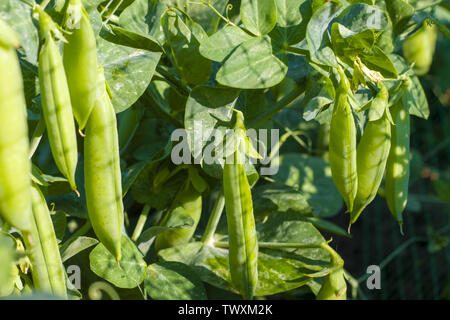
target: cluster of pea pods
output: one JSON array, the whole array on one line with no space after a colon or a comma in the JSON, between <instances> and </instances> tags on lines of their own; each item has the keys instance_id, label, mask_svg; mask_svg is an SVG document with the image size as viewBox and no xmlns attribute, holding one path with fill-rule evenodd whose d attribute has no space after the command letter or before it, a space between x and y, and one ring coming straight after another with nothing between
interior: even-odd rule
<instances>
[{"instance_id":1,"label":"cluster of pea pods","mask_svg":"<svg viewBox=\"0 0 450 320\"><path fill-rule=\"evenodd\" d=\"M84 168L86 199L90 222L98 238L120 263L121 257L121 237L123 226L123 215L122 192L119 151L116 117L103 69L97 65L96 39L87 14L80 0L69 0L62 30L38 4L33 7L34 16L39 20L39 81L43 115L53 158L59 170L67 179L72 189L78 194L75 176L78 159L76 121L84 142ZM66 278L48 206L38 185L32 180L30 143L28 139L27 116L21 71L16 51L20 44L19 36L4 22L0 20L0 66L2 70L0 92L0 196L0 216L5 221L22 232L25 244L31 255L33 285L36 289L66 298ZM58 50L57 41L64 41L63 55Z\"/></svg>"}]
</instances>

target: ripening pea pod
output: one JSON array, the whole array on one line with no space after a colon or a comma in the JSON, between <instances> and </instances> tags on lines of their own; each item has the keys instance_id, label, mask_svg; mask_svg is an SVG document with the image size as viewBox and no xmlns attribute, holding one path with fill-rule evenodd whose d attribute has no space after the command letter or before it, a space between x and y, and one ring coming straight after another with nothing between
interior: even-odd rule
<instances>
[{"instance_id":1,"label":"ripening pea pod","mask_svg":"<svg viewBox=\"0 0 450 320\"><path fill-rule=\"evenodd\" d=\"M431 66L433 59L434 52L436 47L437 33L437 26L433 24L434 25L429 26L424 23L424 25L410 37L405 40L403 44L403 55L409 64L415 63L413 69L416 74L420 76L427 74Z\"/></svg>"},{"instance_id":2,"label":"ripening pea pod","mask_svg":"<svg viewBox=\"0 0 450 320\"><path fill-rule=\"evenodd\" d=\"M331 260L332 270L329 275L326 276L318 293L316 297L317 300L346 300L347 285L344 276L344 270L343 268L344 262L340 256L326 244L324 244L327 250L331 255Z\"/></svg>"},{"instance_id":3,"label":"ripening pea pod","mask_svg":"<svg viewBox=\"0 0 450 320\"><path fill-rule=\"evenodd\" d=\"M348 99L348 93L350 90L350 85L343 71L339 68L340 80L339 86L337 90L335 104L330 125L329 152L329 156L332 178L336 187L345 201L347 208L347 212L352 212L354 201L356 195L358 182L357 177L356 140L356 128L351 108Z\"/></svg>"},{"instance_id":4,"label":"ripening pea pod","mask_svg":"<svg viewBox=\"0 0 450 320\"><path fill-rule=\"evenodd\" d=\"M67 41L64 45L63 60L74 115L80 130L84 129L95 102L97 79L97 59L96 40L94 32L91 26L88 14L82 4L81 0L69 0L67 7L65 20L66 29L69 33L66 37Z\"/></svg>"},{"instance_id":5,"label":"ripening pea pod","mask_svg":"<svg viewBox=\"0 0 450 320\"><path fill-rule=\"evenodd\" d=\"M410 150L410 114L401 98L392 108L392 116L395 124L391 128L392 135L391 142L391 146L386 166L385 186L387 203L390 211L401 227L403 223L402 214L406 206L408 197L408 188L410 168L409 164Z\"/></svg>"},{"instance_id":6,"label":"ripening pea pod","mask_svg":"<svg viewBox=\"0 0 450 320\"><path fill-rule=\"evenodd\" d=\"M90 220L95 233L98 238L103 244L115 257L118 263L121 259L121 238L124 221L122 197L122 191L119 150L116 116L110 98L102 67L98 69L98 88L99 92L92 111L86 126L84 142L84 168L85 184L87 207Z\"/></svg>"},{"instance_id":7,"label":"ripening pea pod","mask_svg":"<svg viewBox=\"0 0 450 320\"><path fill-rule=\"evenodd\" d=\"M381 183L385 170L391 144L391 123L389 110L387 107L388 99L388 95L376 102L384 104L384 111L379 119L372 121L368 121L361 139L357 148L357 165L358 187L353 210L351 213L350 224L355 223L361 213L366 207L375 197ZM379 95L384 95L387 93L380 89ZM373 106L375 109L379 106Z\"/></svg>"},{"instance_id":8,"label":"ripening pea pod","mask_svg":"<svg viewBox=\"0 0 450 320\"><path fill-rule=\"evenodd\" d=\"M25 242L31 250L32 273L34 284L36 289L50 293L62 298L67 298L66 284L65 279L65 274L54 229L53 224L46 201L38 186L33 183L31 190L33 206L33 229L31 233L31 242Z\"/></svg>"},{"instance_id":9,"label":"ripening pea pod","mask_svg":"<svg viewBox=\"0 0 450 320\"><path fill-rule=\"evenodd\" d=\"M43 116L45 121L50 145L53 158L59 170L68 180L72 189L76 192L75 174L78 158L76 133L70 98L69 90L61 56L57 45L54 38L59 32L57 27L49 15L36 5L36 10L39 14L40 37L42 44L39 54L39 79L42 103Z\"/></svg>"},{"instance_id":10,"label":"ripening pea pod","mask_svg":"<svg viewBox=\"0 0 450 320\"><path fill-rule=\"evenodd\" d=\"M191 165L188 170L188 177L185 184L177 194L171 207L160 223L161 226L166 226L169 220L174 218L173 216L180 212L176 209L182 209L189 214L193 221L193 225L189 227L166 231L158 235L155 240L155 250L158 251L162 249L171 247L189 242L195 231L201 216L202 208L202 193L207 189L207 184L199 175L196 168Z\"/></svg>"},{"instance_id":11,"label":"ripening pea pod","mask_svg":"<svg viewBox=\"0 0 450 320\"><path fill-rule=\"evenodd\" d=\"M14 31L1 21L0 30L0 151L0 216L11 225L23 231L31 230L31 220L32 212L30 186L31 163L28 157L29 151L29 145L26 107L21 69L15 49L17 36Z\"/></svg>"},{"instance_id":12,"label":"ripening pea pod","mask_svg":"<svg viewBox=\"0 0 450 320\"><path fill-rule=\"evenodd\" d=\"M245 131L243 116L241 112L237 111L237 116L235 128L235 132L239 132L237 135L237 143L235 151L226 157L223 172L223 183L228 230L229 254L229 263L232 283L244 299L252 299L254 294L258 279L257 256L258 258L258 244L253 211L253 206L251 190L245 171L243 160L244 153L243 151L247 146L245 144L246 139L242 135Z\"/></svg>"}]
</instances>

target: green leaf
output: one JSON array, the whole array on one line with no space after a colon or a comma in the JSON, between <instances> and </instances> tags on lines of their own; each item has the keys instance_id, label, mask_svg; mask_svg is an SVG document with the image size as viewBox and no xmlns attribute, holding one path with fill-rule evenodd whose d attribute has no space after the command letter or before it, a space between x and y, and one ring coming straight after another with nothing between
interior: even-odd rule
<instances>
[{"instance_id":1,"label":"green leaf","mask_svg":"<svg viewBox=\"0 0 450 320\"><path fill-rule=\"evenodd\" d=\"M410 114L424 119L428 119L430 112L428 102L425 93L418 77L414 74L410 74L409 76L413 85L407 91L407 95L405 98L405 102L407 102L407 106L409 109ZM400 56L395 54L388 55L389 56L399 73L400 74L407 72L410 68L407 62ZM394 83L389 87L395 88L399 81L390 81Z\"/></svg>"},{"instance_id":2,"label":"green leaf","mask_svg":"<svg viewBox=\"0 0 450 320\"><path fill-rule=\"evenodd\" d=\"M212 62L200 55L199 50L200 43L193 30L189 29L187 25L183 21L173 10L167 10L165 14L161 18L162 29L164 30L167 42L170 47L171 59L181 77L182 82L193 86L202 84L208 81L209 78L212 71ZM196 26L196 29L201 29L200 25L190 22L191 26ZM205 31L201 30L200 33Z\"/></svg>"},{"instance_id":3,"label":"green leaf","mask_svg":"<svg viewBox=\"0 0 450 320\"><path fill-rule=\"evenodd\" d=\"M101 36L105 39L116 44L117 44L137 49L141 49L152 52L163 52L161 45L154 39L150 36L144 36L126 29L112 25L108 25L108 28L112 30L110 31L106 28L102 28L101 32Z\"/></svg>"},{"instance_id":4,"label":"green leaf","mask_svg":"<svg viewBox=\"0 0 450 320\"><path fill-rule=\"evenodd\" d=\"M277 24L282 27L296 26L302 22L303 18L302 19L301 7L308 7L310 0L276 0Z\"/></svg>"},{"instance_id":5,"label":"green leaf","mask_svg":"<svg viewBox=\"0 0 450 320\"><path fill-rule=\"evenodd\" d=\"M255 296L266 296L294 289L304 285L308 282L315 273L319 273L322 276L330 272L327 266L328 255L324 250L318 249L299 249L291 252L278 250L271 250L265 249L259 251L258 258L258 281ZM189 265L202 280L214 286L235 292L237 291L231 286L231 280L228 261L228 250L211 246L205 246L199 242L191 243L166 249L159 251L158 255L166 261L176 261Z\"/></svg>"},{"instance_id":6,"label":"green leaf","mask_svg":"<svg viewBox=\"0 0 450 320\"><path fill-rule=\"evenodd\" d=\"M213 133L222 133L221 141L214 141L214 143L222 143L226 130L231 127L227 123L232 119L232 111L228 107L234 103L239 94L239 90L229 88L204 86L199 86L192 90L186 103L185 120L184 120L186 132L187 143L192 156L197 163L200 163L207 173L214 177L221 178L222 174L222 169L220 164L207 164L202 161L205 154L204 149L211 141Z\"/></svg>"},{"instance_id":7,"label":"green leaf","mask_svg":"<svg viewBox=\"0 0 450 320\"><path fill-rule=\"evenodd\" d=\"M199 3L193 3L189 0L172 0L171 2L178 7L183 9L192 19L202 26L203 29L209 34L215 32L221 20L219 16L212 10L208 6L202 5L197 4ZM224 14L225 10L228 0L210 0L210 4L220 13Z\"/></svg>"},{"instance_id":8,"label":"green leaf","mask_svg":"<svg viewBox=\"0 0 450 320\"><path fill-rule=\"evenodd\" d=\"M195 274L191 268L184 264L177 262L170 262L160 261L152 264L148 266L144 283L145 289L151 298L157 300L206 300L207 298L205 290L202 282Z\"/></svg>"},{"instance_id":9,"label":"green leaf","mask_svg":"<svg viewBox=\"0 0 450 320\"><path fill-rule=\"evenodd\" d=\"M162 1L154 0L135 0L132 4L125 9L120 15L119 20L119 24L121 27L134 32L140 35L158 41L161 45L164 41L164 34L161 28L160 18L167 8L166 4Z\"/></svg>"},{"instance_id":10,"label":"green leaf","mask_svg":"<svg viewBox=\"0 0 450 320\"><path fill-rule=\"evenodd\" d=\"M414 14L414 7L410 5L407 1L403 0L392 0L388 1L385 1L387 10L392 21L394 25L394 33L399 34L404 31L409 21Z\"/></svg>"},{"instance_id":11,"label":"green leaf","mask_svg":"<svg viewBox=\"0 0 450 320\"><path fill-rule=\"evenodd\" d=\"M394 79L398 78L398 74L396 69L393 63L390 59L389 56L376 46L375 45L371 53L364 53L360 55L362 61L368 68L372 70L379 71L385 78L389 78Z\"/></svg>"},{"instance_id":12,"label":"green leaf","mask_svg":"<svg viewBox=\"0 0 450 320\"><path fill-rule=\"evenodd\" d=\"M97 38L99 64L102 65L105 71L105 76L112 93L112 102L116 113L123 111L130 107L143 93L151 81L153 74L161 56L161 53L155 52L148 52L143 50L126 47L114 44L101 38Z\"/></svg>"},{"instance_id":13,"label":"green leaf","mask_svg":"<svg viewBox=\"0 0 450 320\"><path fill-rule=\"evenodd\" d=\"M312 213L312 209L309 205L305 196L296 189L286 185L277 183L271 183L269 184L259 185L254 187L252 191L253 197L254 214L256 218L264 217L275 211L282 212L290 210L305 213Z\"/></svg>"},{"instance_id":14,"label":"green leaf","mask_svg":"<svg viewBox=\"0 0 450 320\"><path fill-rule=\"evenodd\" d=\"M334 53L331 47L331 44L328 32L328 26L331 22L343 9L343 7L333 2L328 2L320 7L312 16L307 27L306 38L309 50L310 50L310 57L313 62L328 66L337 67L337 61Z\"/></svg>"},{"instance_id":15,"label":"green leaf","mask_svg":"<svg viewBox=\"0 0 450 320\"><path fill-rule=\"evenodd\" d=\"M268 34L274 27L277 21L277 8L274 0L241 0L240 13L241 19L244 25L249 31L258 36L262 36Z\"/></svg>"},{"instance_id":16,"label":"green leaf","mask_svg":"<svg viewBox=\"0 0 450 320\"><path fill-rule=\"evenodd\" d=\"M62 262L64 262L76 255L80 252L92 246L97 244L99 242L97 239L83 236L79 236L75 240L68 244L64 243L64 244L60 251L61 255Z\"/></svg>"},{"instance_id":17,"label":"green leaf","mask_svg":"<svg viewBox=\"0 0 450 320\"><path fill-rule=\"evenodd\" d=\"M235 88L250 89L268 88L274 86L283 80L287 72L287 61L282 61L272 53L272 46L270 38L267 36L251 39L241 44L225 61L223 65L219 70L216 76L216 80L222 85Z\"/></svg>"},{"instance_id":18,"label":"green leaf","mask_svg":"<svg viewBox=\"0 0 450 320\"><path fill-rule=\"evenodd\" d=\"M141 284L144 279L145 270L147 266L142 255L130 239L126 236L122 236L121 246L122 252L122 259L119 266L114 256L100 243L92 251L89 256L91 269L95 274L120 288L134 288Z\"/></svg>"},{"instance_id":19,"label":"green leaf","mask_svg":"<svg viewBox=\"0 0 450 320\"><path fill-rule=\"evenodd\" d=\"M377 6L369 5L362 3L357 3L348 7L340 14L336 20L347 28L351 30L356 33L360 33L369 30L384 30L388 23L386 13L382 9Z\"/></svg>"},{"instance_id":20,"label":"green leaf","mask_svg":"<svg viewBox=\"0 0 450 320\"><path fill-rule=\"evenodd\" d=\"M279 166L279 171L276 175L272 177L274 180L299 189L306 198L308 202L313 208L320 209L319 216L324 217L334 216L342 208L343 202L332 180L329 164L320 158L296 153L287 153L280 155L279 159L274 159L272 165Z\"/></svg>"},{"instance_id":21,"label":"green leaf","mask_svg":"<svg viewBox=\"0 0 450 320\"><path fill-rule=\"evenodd\" d=\"M200 52L204 57L214 61L221 62L239 45L244 42L253 38L241 29L241 28L231 25L227 25L212 35L207 39L200 45Z\"/></svg>"},{"instance_id":22,"label":"green leaf","mask_svg":"<svg viewBox=\"0 0 450 320\"><path fill-rule=\"evenodd\" d=\"M2 0L0 3L0 18L10 25L18 34L20 38L20 43L21 47L20 52L24 54L23 58L27 61L34 65L37 65L38 50L39 46L38 32L32 20L32 8L29 6L17 0Z\"/></svg>"}]
</instances>

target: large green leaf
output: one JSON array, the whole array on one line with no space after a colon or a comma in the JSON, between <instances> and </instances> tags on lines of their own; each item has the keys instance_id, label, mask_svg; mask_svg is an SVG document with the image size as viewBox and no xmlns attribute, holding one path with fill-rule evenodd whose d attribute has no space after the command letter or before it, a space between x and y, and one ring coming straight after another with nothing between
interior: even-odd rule
<instances>
[{"instance_id":1,"label":"large green leaf","mask_svg":"<svg viewBox=\"0 0 450 320\"><path fill-rule=\"evenodd\" d=\"M152 78L153 74L161 56L161 53L144 51L140 49L136 49L114 44L105 40L102 38L98 38L98 60L105 70L105 76L112 93L112 102L117 113L125 110L135 103L146 89Z\"/></svg>"},{"instance_id":2,"label":"large green leaf","mask_svg":"<svg viewBox=\"0 0 450 320\"><path fill-rule=\"evenodd\" d=\"M291 252L278 250L270 250L266 249L260 251L258 255L258 284L255 292L255 296L262 296L271 295L300 287L304 285L311 280L311 276L325 276L329 271L328 266L328 255L324 250L316 249L304 249ZM199 242L194 242L188 244L170 248L159 251L158 255L166 261L176 261L189 265L202 280L214 286L235 292L237 291L232 287L228 261L228 250L211 246L206 246Z\"/></svg>"},{"instance_id":3,"label":"large green leaf","mask_svg":"<svg viewBox=\"0 0 450 320\"><path fill-rule=\"evenodd\" d=\"M222 85L236 88L249 89L269 88L281 82L284 78L287 72L287 61L282 61L273 54L271 39L267 36L251 39L241 44L225 61L223 65L218 72L215 79Z\"/></svg>"},{"instance_id":4,"label":"large green leaf","mask_svg":"<svg viewBox=\"0 0 450 320\"><path fill-rule=\"evenodd\" d=\"M297 153L288 153L280 155L278 159L274 159L272 165L279 166L279 170L277 174L272 177L274 180L299 189L305 196L309 204L314 208L319 211L318 215L321 217L328 217L337 214L342 207L343 201L334 184L331 177L331 171L328 163L324 159Z\"/></svg>"},{"instance_id":5,"label":"large green leaf","mask_svg":"<svg viewBox=\"0 0 450 320\"><path fill-rule=\"evenodd\" d=\"M232 106L239 94L239 90L227 88L204 86L200 86L192 90L186 104L185 119L185 124L187 143L190 151L196 163L200 163L206 172L213 177L221 178L222 174L222 168L218 158L216 163L204 163L205 148L211 143L211 138L216 134L221 134L221 141L212 141L215 143L222 143L226 130L232 126L229 123L232 117L232 110L226 107Z\"/></svg>"},{"instance_id":6,"label":"large green leaf","mask_svg":"<svg viewBox=\"0 0 450 320\"><path fill-rule=\"evenodd\" d=\"M144 279L144 275L147 267L142 255L130 239L126 236L122 236L121 246L122 254L122 259L119 265L113 255L101 243L91 252L89 257L91 270L97 275L110 282L120 288L134 288L141 284Z\"/></svg>"},{"instance_id":7,"label":"large green leaf","mask_svg":"<svg viewBox=\"0 0 450 320\"><path fill-rule=\"evenodd\" d=\"M315 11L308 24L306 34L306 39L310 53L311 60L316 63L334 67L337 67L337 62L336 57L331 47L331 43L328 31L328 27L332 20L340 14L344 8L343 6L332 2L328 2Z\"/></svg>"},{"instance_id":8,"label":"large green leaf","mask_svg":"<svg viewBox=\"0 0 450 320\"><path fill-rule=\"evenodd\" d=\"M249 31L258 36L261 36L269 33L274 27L277 21L277 8L275 4L275 0L241 0L240 13L241 19L244 25Z\"/></svg>"},{"instance_id":9,"label":"large green leaf","mask_svg":"<svg viewBox=\"0 0 450 320\"><path fill-rule=\"evenodd\" d=\"M198 278L190 267L184 264L177 262L165 262L163 261L154 263L148 266L144 283L145 289L152 299L159 300L206 300L207 298L205 290L202 281Z\"/></svg>"},{"instance_id":10,"label":"large green leaf","mask_svg":"<svg viewBox=\"0 0 450 320\"><path fill-rule=\"evenodd\" d=\"M164 40L164 34L161 28L160 18L167 8L167 7L163 1L153 0L136 0L120 14L119 21L120 26L126 29L148 38L157 40L161 45Z\"/></svg>"},{"instance_id":11,"label":"large green leaf","mask_svg":"<svg viewBox=\"0 0 450 320\"><path fill-rule=\"evenodd\" d=\"M200 45L200 53L205 57L209 59L214 61L221 62L239 45L244 42L252 38L248 33L244 32L241 28L231 25L227 25L212 35Z\"/></svg>"}]
</instances>

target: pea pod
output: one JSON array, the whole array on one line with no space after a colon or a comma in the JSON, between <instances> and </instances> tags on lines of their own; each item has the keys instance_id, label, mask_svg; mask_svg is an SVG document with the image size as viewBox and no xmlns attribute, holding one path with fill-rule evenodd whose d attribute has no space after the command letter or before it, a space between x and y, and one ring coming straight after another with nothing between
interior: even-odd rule
<instances>
[{"instance_id":1,"label":"pea pod","mask_svg":"<svg viewBox=\"0 0 450 320\"><path fill-rule=\"evenodd\" d=\"M0 26L0 74L0 216L11 225L23 231L31 230L31 206L30 183L31 164L28 158L29 150L26 104L24 95L22 75L17 55L13 47L14 41L1 41L5 39L12 39L16 38L15 32L2 22Z\"/></svg>"},{"instance_id":2,"label":"pea pod","mask_svg":"<svg viewBox=\"0 0 450 320\"><path fill-rule=\"evenodd\" d=\"M431 66L433 59L434 52L436 47L437 32L437 28L434 24L430 26L424 25L403 43L403 55L409 64L415 63L413 69L416 74L420 76L427 74Z\"/></svg>"},{"instance_id":3,"label":"pea pod","mask_svg":"<svg viewBox=\"0 0 450 320\"><path fill-rule=\"evenodd\" d=\"M360 214L365 208L375 197L381 183L385 170L391 142L391 127L388 114L389 110L385 107L385 112L381 118L377 120L368 122L365 129L362 137L357 148L357 165L358 187L353 210L351 213L350 224L355 223Z\"/></svg>"},{"instance_id":4,"label":"pea pod","mask_svg":"<svg viewBox=\"0 0 450 320\"><path fill-rule=\"evenodd\" d=\"M124 222L122 196L122 191L119 150L116 117L107 89L103 69L99 68L97 79L99 92L92 111L86 126L84 142L84 167L86 198L89 217L96 235L103 244L115 257L117 261L121 261L121 236Z\"/></svg>"},{"instance_id":5,"label":"pea pod","mask_svg":"<svg viewBox=\"0 0 450 320\"><path fill-rule=\"evenodd\" d=\"M26 237L26 243L29 250L31 247L32 274L34 285L38 290L47 292L63 298L67 298L64 267L63 266L53 225L45 198L37 186L34 183L31 189L33 208L33 228L30 235L31 239Z\"/></svg>"},{"instance_id":6,"label":"pea pod","mask_svg":"<svg viewBox=\"0 0 450 320\"><path fill-rule=\"evenodd\" d=\"M229 244L229 259L231 278L233 285L240 293L244 299L251 299L253 298L258 278L257 259L258 253L258 246L253 209L252 194L242 159L243 154L241 150L241 145L238 144L237 148L231 155L226 158L223 171L223 183L228 230ZM235 130L245 130L242 113L238 112L236 121Z\"/></svg>"},{"instance_id":7,"label":"pea pod","mask_svg":"<svg viewBox=\"0 0 450 320\"><path fill-rule=\"evenodd\" d=\"M409 171L409 160L410 128L410 118L409 113L401 99L392 108L392 114L395 125L391 128L392 133L391 146L387 162L385 183L386 193L386 198L389 209L392 214L401 226L403 222L402 213L406 206L408 195Z\"/></svg>"},{"instance_id":8,"label":"pea pod","mask_svg":"<svg viewBox=\"0 0 450 320\"><path fill-rule=\"evenodd\" d=\"M159 225L165 226L170 219L178 212L177 209L180 208L187 212L194 222L192 226L164 232L158 235L155 240L155 250L158 251L162 249L186 243L191 239L195 231L201 216L202 208L202 198L201 194L202 190L198 190L192 180L196 178L191 177L196 173L196 169L193 167L189 167L189 175L185 185L177 194L171 207Z\"/></svg>"},{"instance_id":9,"label":"pea pod","mask_svg":"<svg viewBox=\"0 0 450 320\"><path fill-rule=\"evenodd\" d=\"M68 180L73 190L76 190L75 173L78 158L76 133L70 98L69 90L61 56L54 39L54 34L57 33L57 27L48 14L46 13L37 5L36 9L39 14L40 38L43 43L39 53L39 79L41 95L43 115L45 120L48 136L53 157L58 168L61 172Z\"/></svg>"},{"instance_id":10,"label":"pea pod","mask_svg":"<svg viewBox=\"0 0 450 320\"><path fill-rule=\"evenodd\" d=\"M71 101L75 118L77 120L80 130L83 130L86 125L94 104L96 92L97 78L97 61L96 42L95 35L91 26L88 15L82 4L81 0L70 0L67 7L66 16L66 25L69 33L66 37L68 41L64 46L63 61L69 87Z\"/></svg>"},{"instance_id":11,"label":"pea pod","mask_svg":"<svg viewBox=\"0 0 450 320\"><path fill-rule=\"evenodd\" d=\"M318 293L316 297L317 300L346 300L347 285L344 276L344 271L343 266L344 262L340 256L326 244L324 244L325 248L331 255L331 263L332 269L329 275L326 276Z\"/></svg>"},{"instance_id":12,"label":"pea pod","mask_svg":"<svg viewBox=\"0 0 450 320\"><path fill-rule=\"evenodd\" d=\"M339 69L340 77L340 83L336 95L336 99L331 121L330 126L329 153L330 166L333 182L344 199L348 212L352 212L358 184L357 175L356 144L356 129L351 107L348 100L348 93L350 90L350 85L343 71Z\"/></svg>"}]
</instances>

